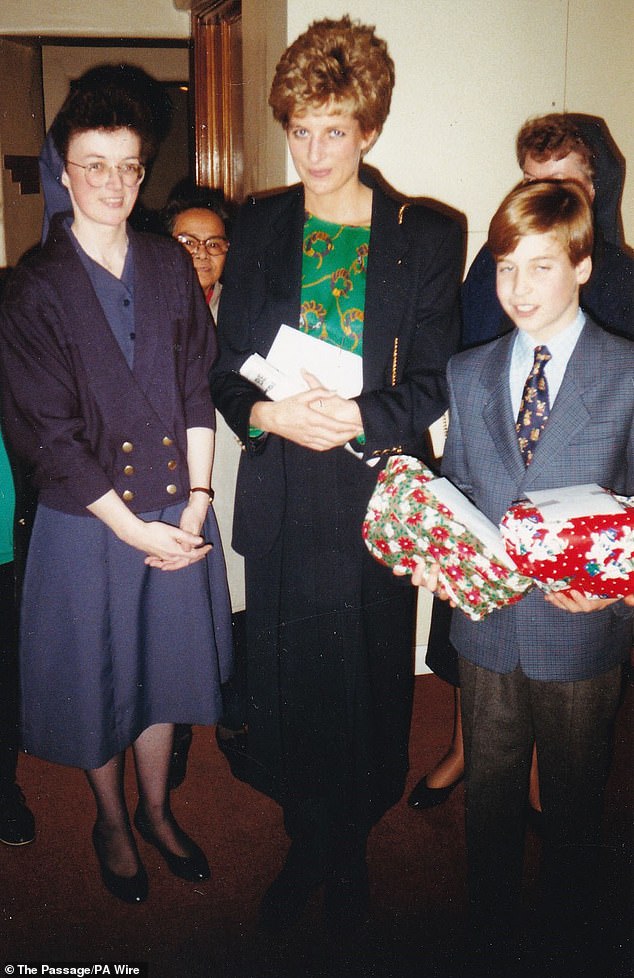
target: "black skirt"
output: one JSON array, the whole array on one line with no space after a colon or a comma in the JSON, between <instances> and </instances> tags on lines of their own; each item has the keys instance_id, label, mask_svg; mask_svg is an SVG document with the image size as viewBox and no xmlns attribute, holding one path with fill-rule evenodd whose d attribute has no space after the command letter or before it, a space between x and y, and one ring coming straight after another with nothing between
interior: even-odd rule
<instances>
[{"instance_id":1,"label":"black skirt","mask_svg":"<svg viewBox=\"0 0 634 978\"><path fill-rule=\"evenodd\" d=\"M334 820L372 825L401 797L408 768L408 743L413 687L414 590L408 581L399 580L370 556L362 540L361 527L377 472L341 449L319 454L285 443L286 505L282 530L271 553L246 561L248 661L248 757L234 771L290 809L306 802L326 806Z\"/></svg>"}]
</instances>

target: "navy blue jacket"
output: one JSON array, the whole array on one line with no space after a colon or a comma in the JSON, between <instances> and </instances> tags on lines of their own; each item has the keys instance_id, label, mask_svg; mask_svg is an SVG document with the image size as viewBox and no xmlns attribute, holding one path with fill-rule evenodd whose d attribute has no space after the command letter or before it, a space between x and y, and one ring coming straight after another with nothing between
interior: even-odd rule
<instances>
[{"instance_id":1,"label":"navy blue jacket","mask_svg":"<svg viewBox=\"0 0 634 978\"><path fill-rule=\"evenodd\" d=\"M215 336L191 260L179 244L170 239L128 231L134 258L135 350L133 371L129 368L104 315L88 275L63 224L62 215L56 215L44 246L17 267L6 288L0 313L1 360L4 431L15 452L33 466L41 504L72 514L86 515L86 507L114 487L136 514L156 510L186 498L189 491L186 430L191 427L215 428L215 418L206 377L216 352Z\"/></svg>"}]
</instances>

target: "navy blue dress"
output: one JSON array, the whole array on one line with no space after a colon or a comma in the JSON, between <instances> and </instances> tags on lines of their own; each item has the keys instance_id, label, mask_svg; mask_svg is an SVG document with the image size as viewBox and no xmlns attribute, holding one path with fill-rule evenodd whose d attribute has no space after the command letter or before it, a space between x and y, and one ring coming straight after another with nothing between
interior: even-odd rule
<instances>
[{"instance_id":1,"label":"navy blue dress","mask_svg":"<svg viewBox=\"0 0 634 978\"><path fill-rule=\"evenodd\" d=\"M231 628L230 605L221 543L214 513L210 506L203 534L214 545L207 558L179 571L167 572L145 566L143 553L120 541L104 523L89 514L78 516L40 505L36 517L28 558L22 608L21 669L24 749L47 760L88 769L99 767L131 744L148 725L165 722L213 724L221 714L220 686L231 673ZM111 328L131 367L134 349L133 250L131 246L121 281L79 252ZM141 514L141 518L177 525L186 502L181 501L158 511Z\"/></svg>"}]
</instances>

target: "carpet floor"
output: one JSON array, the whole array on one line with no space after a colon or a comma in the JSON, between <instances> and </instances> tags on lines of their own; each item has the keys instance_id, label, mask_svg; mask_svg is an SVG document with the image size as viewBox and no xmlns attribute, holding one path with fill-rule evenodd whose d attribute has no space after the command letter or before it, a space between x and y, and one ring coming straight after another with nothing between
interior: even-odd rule
<instances>
[{"instance_id":1,"label":"carpet floor","mask_svg":"<svg viewBox=\"0 0 634 978\"><path fill-rule=\"evenodd\" d=\"M8 973L7 963L145 962L150 978L403 978L472 978L493 973L487 961L469 961L461 951L461 930L465 901L464 787L460 785L444 805L420 814L412 812L402 799L372 832L369 848L372 912L371 924L353 941L335 939L324 929L320 907L321 895L317 892L301 922L281 939L267 936L258 929L257 910L263 891L282 865L287 843L278 806L233 778L209 728L196 728L185 782L173 795L173 809L180 823L205 850L212 866L212 880L196 886L173 878L158 853L140 840L138 845L151 882L148 902L135 909L113 899L102 886L90 840L95 810L83 773L26 757L20 759L19 780L38 823L36 843L18 849L0 845L0 974ZM634 686L627 684L617 726L614 761L607 795L604 856L607 889L594 954L578 953L564 972L591 978L624 978L632 975L629 943L632 887L632 821L631 722L634 709ZM417 679L407 792L447 748L451 737L452 689L432 675ZM548 978L559 973L540 956L516 961L507 978ZM526 892L529 905L533 897L541 842L529 829L526 848ZM132 770L126 772L130 811L136 803Z\"/></svg>"}]
</instances>

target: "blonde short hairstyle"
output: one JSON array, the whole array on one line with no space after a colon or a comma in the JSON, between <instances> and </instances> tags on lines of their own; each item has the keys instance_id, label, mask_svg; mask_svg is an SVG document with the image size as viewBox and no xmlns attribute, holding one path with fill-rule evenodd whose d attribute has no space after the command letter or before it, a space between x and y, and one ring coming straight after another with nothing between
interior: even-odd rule
<instances>
[{"instance_id":1,"label":"blonde short hairstyle","mask_svg":"<svg viewBox=\"0 0 634 978\"><path fill-rule=\"evenodd\" d=\"M494 257L498 260L514 251L520 238L528 235L548 233L555 234L567 252L572 264L576 266L585 258L591 255L594 241L592 207L588 195L577 182L569 180L547 180L520 184L512 190L502 202L490 224L487 244Z\"/></svg>"},{"instance_id":2,"label":"blonde short hairstyle","mask_svg":"<svg viewBox=\"0 0 634 978\"><path fill-rule=\"evenodd\" d=\"M304 113L310 109L331 104L340 105L351 112L358 122L363 133L380 132L389 112L394 80L394 65L388 51L386 42L376 36L373 27L354 22L347 15L338 20L325 19L315 22L288 47L277 66L268 102L275 117L286 130L292 115Z\"/></svg>"}]
</instances>

